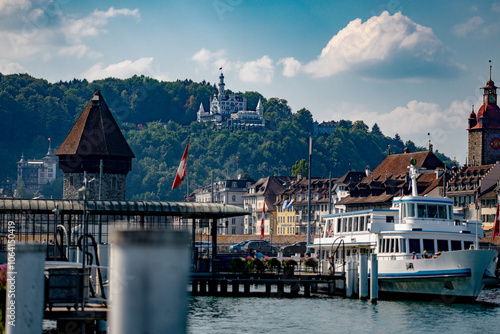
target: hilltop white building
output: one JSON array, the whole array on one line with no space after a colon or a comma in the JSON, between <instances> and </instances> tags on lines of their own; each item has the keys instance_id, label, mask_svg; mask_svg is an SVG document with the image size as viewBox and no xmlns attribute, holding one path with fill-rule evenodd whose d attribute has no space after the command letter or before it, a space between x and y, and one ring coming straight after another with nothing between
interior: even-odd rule
<instances>
[{"instance_id":1,"label":"hilltop white building","mask_svg":"<svg viewBox=\"0 0 500 334\"><path fill-rule=\"evenodd\" d=\"M41 159L25 159L23 154L20 161L17 163L18 179L22 180L25 185L26 190L30 193L33 193L40 190L44 185L53 181L56 179L57 160L58 160L50 146L51 143L49 138L49 147L46 156Z\"/></svg>"},{"instance_id":2,"label":"hilltop white building","mask_svg":"<svg viewBox=\"0 0 500 334\"><path fill-rule=\"evenodd\" d=\"M221 72L218 93L214 95L210 102L210 109L206 112L202 103L197 113L197 122L203 122L212 121L218 125L226 125L230 127L257 126L265 126L265 121L263 115L264 109L260 98L255 111L247 110L247 103L246 98L231 93L230 95L225 94L225 89L224 76Z\"/></svg>"}]
</instances>

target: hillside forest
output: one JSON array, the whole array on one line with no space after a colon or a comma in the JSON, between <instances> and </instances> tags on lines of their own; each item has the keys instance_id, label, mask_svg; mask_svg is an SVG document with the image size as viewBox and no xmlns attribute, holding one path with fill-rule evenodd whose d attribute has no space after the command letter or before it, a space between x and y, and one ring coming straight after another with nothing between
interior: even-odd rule
<instances>
[{"instance_id":1,"label":"hillside forest","mask_svg":"<svg viewBox=\"0 0 500 334\"><path fill-rule=\"evenodd\" d=\"M128 79L111 78L90 82L83 80L61 81L54 83L25 74L0 75L0 162L0 178L17 178L17 163L23 154L26 159L40 159L47 154L49 137L54 150L61 144L96 89L100 90L136 157L133 161L133 167L127 178L127 200L183 200L187 190L186 179L178 189L170 190L189 136L189 190L209 184L212 170L215 180L234 178L241 174L257 180L270 175L289 175L297 173L308 159L309 146L308 142L313 130L313 113L305 108L293 111L285 99L275 97L267 98L256 92L237 93L247 98L248 110L254 110L260 97L264 107L264 118L269 122L266 128L231 131L224 129L217 130L212 123L197 123L196 114L201 102L208 111L210 98L217 93L216 85L203 81L199 83L187 79L170 82L159 81L145 76L134 76ZM335 120L337 124L334 133L313 138L312 176L326 178L331 172L333 177L339 177L350 170L363 171L367 165L374 169L390 153L402 153L406 146L411 152L426 149L417 146L409 139L405 143L397 133L394 137L385 136L376 123L371 128L361 120ZM43 188L40 194L47 198L62 198L62 171L57 180ZM438 156L450 166L454 163L438 151Z\"/></svg>"}]
</instances>

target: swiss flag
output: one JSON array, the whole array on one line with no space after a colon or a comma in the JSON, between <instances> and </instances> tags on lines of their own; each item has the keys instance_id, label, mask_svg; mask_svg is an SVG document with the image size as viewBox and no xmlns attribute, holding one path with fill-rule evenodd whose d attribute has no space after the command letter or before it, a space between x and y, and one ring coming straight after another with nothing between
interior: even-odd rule
<instances>
[{"instance_id":1,"label":"swiss flag","mask_svg":"<svg viewBox=\"0 0 500 334\"><path fill-rule=\"evenodd\" d=\"M265 201L264 201L262 213L261 226L261 239L264 239L264 226L265 210Z\"/></svg>"},{"instance_id":2,"label":"swiss flag","mask_svg":"<svg viewBox=\"0 0 500 334\"><path fill-rule=\"evenodd\" d=\"M181 183L186 175L186 170L187 158L189 142L189 138L185 149L179 166L172 186L172 190L178 187Z\"/></svg>"},{"instance_id":3,"label":"swiss flag","mask_svg":"<svg viewBox=\"0 0 500 334\"><path fill-rule=\"evenodd\" d=\"M499 204L497 204L497 208L495 218L493 233L492 240L493 241L495 237L499 234L499 223L500 225L499 216Z\"/></svg>"}]
</instances>

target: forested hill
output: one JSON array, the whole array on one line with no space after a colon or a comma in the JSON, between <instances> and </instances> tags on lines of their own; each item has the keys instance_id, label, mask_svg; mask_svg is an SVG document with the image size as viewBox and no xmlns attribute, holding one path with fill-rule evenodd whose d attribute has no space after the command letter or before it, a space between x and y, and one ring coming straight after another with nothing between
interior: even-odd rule
<instances>
[{"instance_id":1,"label":"forested hill","mask_svg":"<svg viewBox=\"0 0 500 334\"><path fill-rule=\"evenodd\" d=\"M136 76L124 80L111 78L92 82L81 80L52 83L23 74L19 75L0 75L0 158L2 162L0 169L0 178L10 177L16 178L16 163L23 153L26 159L41 159L47 152L48 138L52 138L52 148L58 148L95 90L100 89L105 100L115 117L136 156L133 162L133 168L127 179L127 198L137 200L182 200L186 190L186 183L172 192L171 186L188 137L191 136L189 155L189 177L191 190L210 182L210 171L214 172L215 179L231 178L238 174L247 173L255 179L273 174L289 175L296 162L308 158L308 138L312 132L313 116L307 109L292 111L286 100L277 98L267 99L257 92L245 92L249 109L255 109L258 99L263 98L264 116L271 124L269 128L244 131L215 130L210 124L200 124L196 122L196 113L201 102L208 111L210 97L218 91L208 82L197 83L190 80L170 82L162 82L143 76ZM403 142L398 134L393 138L383 135L376 123L371 129L361 121L338 120L338 125L333 134L320 136L313 140L312 176L327 177L330 171L335 178L350 170L363 171L368 164L373 169L385 158L390 144L391 153L402 153L406 144L412 152L418 149L411 141ZM47 187L44 196L54 196L54 190ZM449 163L449 159L441 155L442 160ZM236 171L236 155L239 163Z\"/></svg>"}]
</instances>

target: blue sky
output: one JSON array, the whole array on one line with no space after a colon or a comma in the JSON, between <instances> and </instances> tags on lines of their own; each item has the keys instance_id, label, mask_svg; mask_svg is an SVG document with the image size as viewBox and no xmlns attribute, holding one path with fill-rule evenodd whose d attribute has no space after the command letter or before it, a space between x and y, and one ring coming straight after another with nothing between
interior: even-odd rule
<instances>
[{"instance_id":1,"label":"blue sky","mask_svg":"<svg viewBox=\"0 0 500 334\"><path fill-rule=\"evenodd\" d=\"M398 133L404 141L411 139L418 145L427 146L429 134L435 148L464 164L467 147L467 118L474 103L476 112L481 102L481 90L489 76L489 60L493 60L492 79L500 83L500 1L410 1L406 0L370 1L284 1L208 0L152 1L0 0L0 73L7 74L25 72L52 82L82 78L92 80L110 77L126 78L138 73L161 80L191 79L197 81L217 82L221 66L226 78L226 88L236 91L258 91L268 98L275 97L287 99L294 112L304 107L311 111L316 120L362 119L370 126L377 122L384 134L392 136Z\"/></svg>"}]
</instances>

